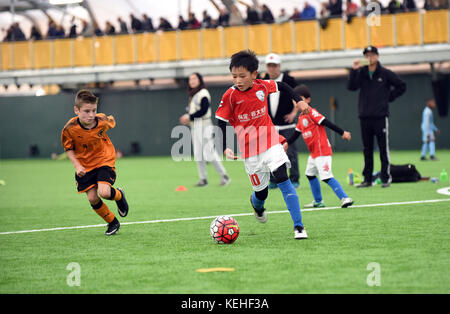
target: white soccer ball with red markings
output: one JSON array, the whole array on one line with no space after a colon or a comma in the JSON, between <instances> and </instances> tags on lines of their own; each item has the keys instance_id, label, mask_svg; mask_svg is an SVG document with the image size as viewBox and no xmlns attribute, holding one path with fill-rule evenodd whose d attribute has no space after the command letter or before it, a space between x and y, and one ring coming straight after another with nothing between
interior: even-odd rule
<instances>
[{"instance_id":1,"label":"white soccer ball with red markings","mask_svg":"<svg viewBox=\"0 0 450 314\"><path fill-rule=\"evenodd\" d=\"M237 222L233 217L229 216L219 216L212 221L210 228L210 232L211 236L216 243L221 244L231 244L236 241L239 235L239 230L240 232L239 226Z\"/></svg>"}]
</instances>

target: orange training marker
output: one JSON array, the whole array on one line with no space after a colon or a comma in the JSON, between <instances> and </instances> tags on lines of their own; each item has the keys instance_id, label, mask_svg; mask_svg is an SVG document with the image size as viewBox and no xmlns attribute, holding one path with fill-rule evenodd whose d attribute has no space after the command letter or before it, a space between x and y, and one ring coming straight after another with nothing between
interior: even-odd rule
<instances>
[{"instance_id":1,"label":"orange training marker","mask_svg":"<svg viewBox=\"0 0 450 314\"><path fill-rule=\"evenodd\" d=\"M178 186L175 191L178 191L176 192L181 191L187 191L187 188L184 186Z\"/></svg>"}]
</instances>

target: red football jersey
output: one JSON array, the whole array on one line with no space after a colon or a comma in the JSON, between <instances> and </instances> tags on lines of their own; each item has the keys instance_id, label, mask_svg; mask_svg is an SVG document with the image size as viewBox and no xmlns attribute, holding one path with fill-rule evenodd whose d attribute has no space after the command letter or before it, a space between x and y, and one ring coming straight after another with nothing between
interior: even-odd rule
<instances>
[{"instance_id":1,"label":"red football jersey","mask_svg":"<svg viewBox=\"0 0 450 314\"><path fill-rule=\"evenodd\" d=\"M275 81L271 80L264 80L256 79L250 89L245 91L241 91L235 86L228 89L223 96L219 106L216 112L216 118L220 119L229 123L234 127L242 157L245 158L260 154L276 144L281 143L282 139L276 130L268 113L268 105L267 101L269 94L279 91Z\"/></svg>"},{"instance_id":2,"label":"red football jersey","mask_svg":"<svg viewBox=\"0 0 450 314\"><path fill-rule=\"evenodd\" d=\"M315 158L319 156L332 156L332 149L327 136L326 132L325 127L319 124L326 118L312 107L308 115L300 115L297 122L296 130L302 133L303 138L311 154L311 158Z\"/></svg>"}]
</instances>

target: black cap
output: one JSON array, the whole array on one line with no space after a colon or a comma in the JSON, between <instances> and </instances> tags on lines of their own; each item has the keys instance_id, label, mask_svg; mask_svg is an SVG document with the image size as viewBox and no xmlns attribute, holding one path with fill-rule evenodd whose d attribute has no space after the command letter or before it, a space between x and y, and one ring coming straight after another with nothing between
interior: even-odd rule
<instances>
[{"instance_id":1,"label":"black cap","mask_svg":"<svg viewBox=\"0 0 450 314\"><path fill-rule=\"evenodd\" d=\"M369 52L372 52L377 54L378 56L378 49L376 47L372 46L369 46L365 48L363 52L363 56L364 55Z\"/></svg>"}]
</instances>

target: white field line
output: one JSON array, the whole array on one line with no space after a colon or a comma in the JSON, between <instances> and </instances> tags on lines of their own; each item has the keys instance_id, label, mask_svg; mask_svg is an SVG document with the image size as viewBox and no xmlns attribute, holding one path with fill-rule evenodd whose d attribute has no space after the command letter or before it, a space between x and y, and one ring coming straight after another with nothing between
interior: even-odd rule
<instances>
[{"instance_id":1,"label":"white field line","mask_svg":"<svg viewBox=\"0 0 450 314\"><path fill-rule=\"evenodd\" d=\"M424 200L412 201L398 202L382 203L374 204L354 205L346 209L356 208L373 207L389 206L422 204L426 203L449 202L450 198L446 199ZM95 225L78 226L66 227L60 227L40 229L25 230L5 232L0 232L0 235L18 234L25 233L30 233L48 231L68 230L75 229L79 229L101 227L105 227L107 224L97 224ZM213 219L217 217L217 215L212 216L195 217L187 218L180 218L168 219L154 220L131 222L121 222L121 225L147 224L156 223L187 221L210 219ZM319 211L337 209L342 208L338 206L333 207L313 208L305 208L301 209L302 212L315 211ZM235 217L242 216L249 216L253 215L253 212L249 213L229 214L226 215ZM280 211L268 211L268 214L273 214L288 213L288 210L284 210Z\"/></svg>"}]
</instances>

